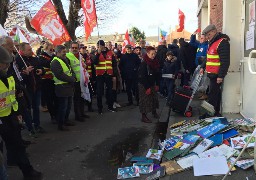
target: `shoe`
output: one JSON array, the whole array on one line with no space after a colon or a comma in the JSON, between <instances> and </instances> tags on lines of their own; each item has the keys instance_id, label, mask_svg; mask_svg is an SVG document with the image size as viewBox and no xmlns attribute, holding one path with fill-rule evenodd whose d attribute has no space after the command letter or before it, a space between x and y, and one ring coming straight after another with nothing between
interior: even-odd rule
<instances>
[{"instance_id":1,"label":"shoe","mask_svg":"<svg viewBox=\"0 0 256 180\"><path fill-rule=\"evenodd\" d=\"M43 128L39 126L40 127L36 127L35 130L37 133L45 133L46 132Z\"/></svg>"},{"instance_id":2,"label":"shoe","mask_svg":"<svg viewBox=\"0 0 256 180\"><path fill-rule=\"evenodd\" d=\"M148 119L146 115L143 115L141 121L145 123L152 123L152 121Z\"/></svg>"},{"instance_id":3,"label":"shoe","mask_svg":"<svg viewBox=\"0 0 256 180\"><path fill-rule=\"evenodd\" d=\"M94 111L91 106L89 107L88 108L88 112L94 112Z\"/></svg>"},{"instance_id":4,"label":"shoe","mask_svg":"<svg viewBox=\"0 0 256 180\"><path fill-rule=\"evenodd\" d=\"M205 94L203 95L199 98L198 99L200 100L204 100L208 99L208 96Z\"/></svg>"},{"instance_id":5,"label":"shoe","mask_svg":"<svg viewBox=\"0 0 256 180\"><path fill-rule=\"evenodd\" d=\"M113 108L108 108L108 111L112 112L116 112L117 111Z\"/></svg>"},{"instance_id":6,"label":"shoe","mask_svg":"<svg viewBox=\"0 0 256 180\"><path fill-rule=\"evenodd\" d=\"M213 117L207 113L204 114L200 116L199 117L200 121L202 119L204 119L208 118Z\"/></svg>"},{"instance_id":7,"label":"shoe","mask_svg":"<svg viewBox=\"0 0 256 180\"><path fill-rule=\"evenodd\" d=\"M71 121L68 121L64 123L64 126L75 126L75 123Z\"/></svg>"},{"instance_id":8,"label":"shoe","mask_svg":"<svg viewBox=\"0 0 256 180\"><path fill-rule=\"evenodd\" d=\"M102 109L98 109L98 114L102 115L103 113Z\"/></svg>"},{"instance_id":9,"label":"shoe","mask_svg":"<svg viewBox=\"0 0 256 180\"><path fill-rule=\"evenodd\" d=\"M79 118L74 120L81 122L85 122L85 119L82 117Z\"/></svg>"},{"instance_id":10,"label":"shoe","mask_svg":"<svg viewBox=\"0 0 256 180\"><path fill-rule=\"evenodd\" d=\"M66 127L62 126L58 126L58 130L63 131L68 131L70 130Z\"/></svg>"},{"instance_id":11,"label":"shoe","mask_svg":"<svg viewBox=\"0 0 256 180\"><path fill-rule=\"evenodd\" d=\"M115 106L117 108L121 108L121 105L116 102L114 102L113 106Z\"/></svg>"},{"instance_id":12,"label":"shoe","mask_svg":"<svg viewBox=\"0 0 256 180\"><path fill-rule=\"evenodd\" d=\"M113 109L114 109L118 108L114 105L116 104L113 104Z\"/></svg>"},{"instance_id":13,"label":"shoe","mask_svg":"<svg viewBox=\"0 0 256 180\"><path fill-rule=\"evenodd\" d=\"M128 106L134 105L133 104L133 102L129 102L125 105Z\"/></svg>"},{"instance_id":14,"label":"shoe","mask_svg":"<svg viewBox=\"0 0 256 180\"><path fill-rule=\"evenodd\" d=\"M223 117L221 113L218 112L217 114L216 112L214 116L219 117Z\"/></svg>"},{"instance_id":15,"label":"shoe","mask_svg":"<svg viewBox=\"0 0 256 180\"><path fill-rule=\"evenodd\" d=\"M23 178L32 180L33 178L33 180L38 178L38 179L42 177L42 173L33 169L28 173L22 175L25 177Z\"/></svg>"},{"instance_id":16,"label":"shoe","mask_svg":"<svg viewBox=\"0 0 256 180\"><path fill-rule=\"evenodd\" d=\"M23 145L27 147L28 146L31 144L31 141L23 140L22 138L22 141Z\"/></svg>"},{"instance_id":17,"label":"shoe","mask_svg":"<svg viewBox=\"0 0 256 180\"><path fill-rule=\"evenodd\" d=\"M29 136L34 138L38 138L38 135L34 132L36 131L33 130L29 131Z\"/></svg>"},{"instance_id":18,"label":"shoe","mask_svg":"<svg viewBox=\"0 0 256 180\"><path fill-rule=\"evenodd\" d=\"M57 124L57 122L55 118L56 117L51 117L51 123L53 124Z\"/></svg>"},{"instance_id":19,"label":"shoe","mask_svg":"<svg viewBox=\"0 0 256 180\"><path fill-rule=\"evenodd\" d=\"M13 162L7 160L7 167L9 168L18 166L17 163Z\"/></svg>"},{"instance_id":20,"label":"shoe","mask_svg":"<svg viewBox=\"0 0 256 180\"><path fill-rule=\"evenodd\" d=\"M83 114L82 117L85 118L90 118L90 116L85 114Z\"/></svg>"}]
</instances>

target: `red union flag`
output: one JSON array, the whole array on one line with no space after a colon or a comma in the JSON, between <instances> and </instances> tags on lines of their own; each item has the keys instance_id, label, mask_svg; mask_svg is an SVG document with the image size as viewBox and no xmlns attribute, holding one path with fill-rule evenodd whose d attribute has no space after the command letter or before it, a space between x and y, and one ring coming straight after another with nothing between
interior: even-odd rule
<instances>
[{"instance_id":1,"label":"red union flag","mask_svg":"<svg viewBox=\"0 0 256 180\"><path fill-rule=\"evenodd\" d=\"M128 31L127 29L124 40L122 47L122 53L125 53L125 46L129 44L131 45L130 38L128 32Z\"/></svg>"},{"instance_id":2,"label":"red union flag","mask_svg":"<svg viewBox=\"0 0 256 180\"><path fill-rule=\"evenodd\" d=\"M48 1L48 2L44 4L31 21L31 24L40 35L44 36L50 40L54 45L59 45L70 40L72 40L71 39L67 31L54 6L51 2L52 1Z\"/></svg>"},{"instance_id":3,"label":"red union flag","mask_svg":"<svg viewBox=\"0 0 256 180\"><path fill-rule=\"evenodd\" d=\"M179 29L178 27L177 32L182 32L184 28L184 24L185 16L183 12L179 9L178 15L179 17L178 16L179 20Z\"/></svg>"},{"instance_id":4,"label":"red union flag","mask_svg":"<svg viewBox=\"0 0 256 180\"><path fill-rule=\"evenodd\" d=\"M97 24L97 17L96 13L95 4L94 0L81 0L81 7L83 8L85 20L84 22L85 32L85 36L86 40L87 40L91 33L93 29Z\"/></svg>"}]
</instances>

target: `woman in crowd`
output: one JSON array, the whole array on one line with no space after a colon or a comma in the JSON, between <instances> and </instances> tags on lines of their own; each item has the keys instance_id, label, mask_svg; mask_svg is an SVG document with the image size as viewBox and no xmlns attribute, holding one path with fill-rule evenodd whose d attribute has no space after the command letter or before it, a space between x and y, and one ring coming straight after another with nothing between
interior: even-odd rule
<instances>
[{"instance_id":1,"label":"woman in crowd","mask_svg":"<svg viewBox=\"0 0 256 180\"><path fill-rule=\"evenodd\" d=\"M157 91L159 90L160 76L160 67L159 62L156 58L155 60L156 51L154 47L150 46L146 48L146 53L143 58L143 61L140 66L139 69L138 76L139 74L139 108L142 115L142 117L141 121L147 123L151 123L152 121L147 117L147 113L152 112L153 116L158 119L159 115L157 114L156 109L159 108L159 103L157 95Z\"/></svg>"}]
</instances>

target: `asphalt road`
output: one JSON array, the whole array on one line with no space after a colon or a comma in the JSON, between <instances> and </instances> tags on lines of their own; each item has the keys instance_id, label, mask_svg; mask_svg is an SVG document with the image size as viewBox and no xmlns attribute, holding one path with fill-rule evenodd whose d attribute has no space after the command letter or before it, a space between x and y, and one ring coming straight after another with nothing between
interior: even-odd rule
<instances>
[{"instance_id":1,"label":"asphalt road","mask_svg":"<svg viewBox=\"0 0 256 180\"><path fill-rule=\"evenodd\" d=\"M116 113L106 111L106 104L102 115L98 115L94 102L94 108L95 112L88 113L91 117L84 122L76 122L76 126L70 127L70 132L61 132L57 130L57 125L50 124L49 113L41 112L41 120L42 126L47 132L44 134L40 134L38 138L31 138L24 129L23 134L24 138L33 142L27 149L31 162L35 169L43 172L43 179L48 180L113 180L117 178L117 167L131 166L130 162L125 161L127 153L128 152L134 155L145 156L149 148L154 145L153 136L156 136L155 130L157 129L157 133L164 137L166 132L161 130L166 130L167 123L159 125L156 120L151 124L142 123L140 120L139 107L134 105L120 108ZM8 168L9 180L19 180L23 179L20 170L16 167ZM118 95L119 103L124 106L127 100L126 94L122 93ZM162 105L159 111L160 113L165 100L161 99ZM74 119L74 114L72 113L69 119ZM150 120L154 118L149 114ZM144 179L145 177L139 178Z\"/></svg>"}]
</instances>

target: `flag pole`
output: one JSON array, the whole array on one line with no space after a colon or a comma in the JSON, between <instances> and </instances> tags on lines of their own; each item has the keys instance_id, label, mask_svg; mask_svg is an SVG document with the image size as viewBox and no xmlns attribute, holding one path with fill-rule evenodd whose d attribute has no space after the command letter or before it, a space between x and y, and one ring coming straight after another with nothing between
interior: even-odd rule
<instances>
[{"instance_id":1,"label":"flag pole","mask_svg":"<svg viewBox=\"0 0 256 180\"><path fill-rule=\"evenodd\" d=\"M158 46L160 41L159 33L160 29L158 25Z\"/></svg>"},{"instance_id":2,"label":"flag pole","mask_svg":"<svg viewBox=\"0 0 256 180\"><path fill-rule=\"evenodd\" d=\"M19 52L15 45L14 46L14 47L20 57L24 64L27 69L28 67L23 58Z\"/></svg>"}]
</instances>

